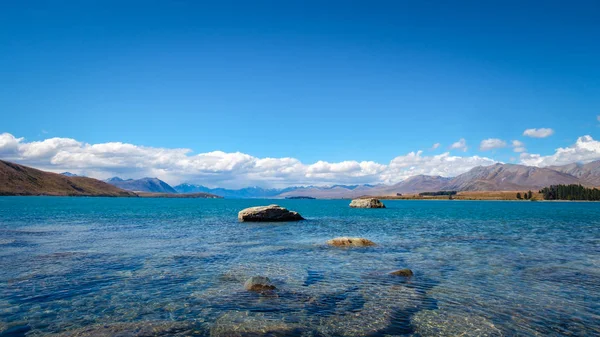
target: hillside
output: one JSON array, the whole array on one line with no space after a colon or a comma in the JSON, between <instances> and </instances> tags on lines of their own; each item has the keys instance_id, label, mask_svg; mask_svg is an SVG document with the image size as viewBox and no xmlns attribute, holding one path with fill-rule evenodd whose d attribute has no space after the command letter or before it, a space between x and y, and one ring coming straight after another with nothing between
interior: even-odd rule
<instances>
[{"instance_id":1,"label":"hillside","mask_svg":"<svg viewBox=\"0 0 600 337\"><path fill-rule=\"evenodd\" d=\"M437 176L417 175L409 178L401 182L394 185L378 189L376 191L385 195L392 195L398 193L415 193L427 191L438 191L444 189L445 187L452 178Z\"/></svg>"},{"instance_id":2,"label":"hillside","mask_svg":"<svg viewBox=\"0 0 600 337\"><path fill-rule=\"evenodd\" d=\"M114 177L109 179L105 180L105 182L112 185L125 190L137 192L162 193L178 193L175 189L165 182L157 178L152 178L130 179L124 180L118 177Z\"/></svg>"},{"instance_id":3,"label":"hillside","mask_svg":"<svg viewBox=\"0 0 600 337\"><path fill-rule=\"evenodd\" d=\"M112 196L110 197L122 196L137 197L135 193L123 190L99 180L85 177L70 177L60 174L46 172L25 166L5 161L0 160L0 195L41 195L64 196Z\"/></svg>"},{"instance_id":4,"label":"hillside","mask_svg":"<svg viewBox=\"0 0 600 337\"><path fill-rule=\"evenodd\" d=\"M548 168L564 173L571 175L579 179L583 184L591 186L600 186L600 161L596 161L585 164L574 163L562 166L552 166Z\"/></svg>"},{"instance_id":5,"label":"hillside","mask_svg":"<svg viewBox=\"0 0 600 337\"><path fill-rule=\"evenodd\" d=\"M551 169L511 164L494 164L494 165L483 167L476 167L471 170L452 179L444 186L443 190L470 191L508 191L527 190L531 189L536 190L554 184L578 184L582 182L574 176Z\"/></svg>"}]
</instances>

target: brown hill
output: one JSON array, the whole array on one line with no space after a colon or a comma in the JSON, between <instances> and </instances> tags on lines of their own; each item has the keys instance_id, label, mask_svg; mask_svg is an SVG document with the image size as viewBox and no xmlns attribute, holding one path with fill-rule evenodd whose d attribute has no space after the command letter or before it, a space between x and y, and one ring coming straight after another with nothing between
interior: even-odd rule
<instances>
[{"instance_id":1,"label":"brown hill","mask_svg":"<svg viewBox=\"0 0 600 337\"><path fill-rule=\"evenodd\" d=\"M438 191L444 189L445 187L452 178L448 178L439 176L418 175L416 176L410 177L392 186L380 187L374 190L383 195L393 195L397 193L415 193L429 191Z\"/></svg>"},{"instance_id":2,"label":"brown hill","mask_svg":"<svg viewBox=\"0 0 600 337\"><path fill-rule=\"evenodd\" d=\"M595 186L600 186L600 161L596 161L585 164L575 163L562 166L554 166L548 167L557 171L571 175L579 179L584 185Z\"/></svg>"},{"instance_id":3,"label":"brown hill","mask_svg":"<svg viewBox=\"0 0 600 337\"><path fill-rule=\"evenodd\" d=\"M531 189L536 190L550 185L563 184L579 184L580 180L571 175L547 168L543 168L511 164L494 164L494 165L482 167L476 167L469 171L456 177L449 181L443 190L472 191L516 191L526 189Z\"/></svg>"},{"instance_id":4,"label":"brown hill","mask_svg":"<svg viewBox=\"0 0 600 337\"><path fill-rule=\"evenodd\" d=\"M25 166L5 161L0 160L0 195L40 195L63 196L87 196L136 197L136 193L126 191L96 179L85 177L70 177L59 174L46 172Z\"/></svg>"}]
</instances>

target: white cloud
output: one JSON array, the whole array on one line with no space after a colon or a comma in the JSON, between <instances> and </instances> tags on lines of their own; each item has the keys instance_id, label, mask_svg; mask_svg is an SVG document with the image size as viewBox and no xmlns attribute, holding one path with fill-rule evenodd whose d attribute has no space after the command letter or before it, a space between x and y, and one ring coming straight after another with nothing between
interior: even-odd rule
<instances>
[{"instance_id":1,"label":"white cloud","mask_svg":"<svg viewBox=\"0 0 600 337\"><path fill-rule=\"evenodd\" d=\"M563 165L578 162L586 163L591 161L600 160L600 142L595 140L591 136L587 135L578 138L575 144L569 147L556 149L554 154L546 156L542 156L538 154L521 153L520 157L521 163L526 165L535 166L540 166Z\"/></svg>"},{"instance_id":2,"label":"white cloud","mask_svg":"<svg viewBox=\"0 0 600 337\"><path fill-rule=\"evenodd\" d=\"M503 148L507 146L506 142L500 139L495 138L492 138L488 139L482 140L479 147L481 151L485 151L494 149Z\"/></svg>"},{"instance_id":3,"label":"white cloud","mask_svg":"<svg viewBox=\"0 0 600 337\"><path fill-rule=\"evenodd\" d=\"M599 116L598 114L597 119L600 123L600 115Z\"/></svg>"},{"instance_id":4,"label":"white cloud","mask_svg":"<svg viewBox=\"0 0 600 337\"><path fill-rule=\"evenodd\" d=\"M450 149L457 149L466 152L467 150L466 140L463 138L460 139L460 140L454 143L450 146Z\"/></svg>"},{"instance_id":5,"label":"white cloud","mask_svg":"<svg viewBox=\"0 0 600 337\"><path fill-rule=\"evenodd\" d=\"M545 138L550 136L554 134L554 130L550 128L543 128L535 129L537 128L534 128L530 129L526 129L523 133L524 137L525 136L536 138Z\"/></svg>"},{"instance_id":6,"label":"white cloud","mask_svg":"<svg viewBox=\"0 0 600 337\"><path fill-rule=\"evenodd\" d=\"M436 143L432 145L431 150L436 150L434 149L440 148L438 147L442 144L438 143Z\"/></svg>"},{"instance_id":7,"label":"white cloud","mask_svg":"<svg viewBox=\"0 0 600 337\"><path fill-rule=\"evenodd\" d=\"M394 158L388 165L369 161L344 161L336 163L320 161L310 164L306 164L295 158L259 158L240 152L229 153L218 151L196 154L189 149L147 147L118 142L90 144L67 138L51 138L41 141L27 142L8 133L2 133L0 137L0 157L6 160L14 161L49 171L58 172L68 171L101 179L117 176L124 178L158 177L172 184L185 182L198 183L210 186L237 188L255 185L273 187L297 185L328 185L342 183L354 184L367 183L395 183L417 174L452 176L465 172L476 166L492 164L496 162L492 159L478 156L469 157L451 156L448 152L433 156L424 156L422 151L414 152ZM463 138L462 145L466 146Z\"/></svg>"},{"instance_id":8,"label":"white cloud","mask_svg":"<svg viewBox=\"0 0 600 337\"><path fill-rule=\"evenodd\" d=\"M518 153L525 152L526 152L525 144L522 142L518 140L514 140L512 141L513 151Z\"/></svg>"}]
</instances>

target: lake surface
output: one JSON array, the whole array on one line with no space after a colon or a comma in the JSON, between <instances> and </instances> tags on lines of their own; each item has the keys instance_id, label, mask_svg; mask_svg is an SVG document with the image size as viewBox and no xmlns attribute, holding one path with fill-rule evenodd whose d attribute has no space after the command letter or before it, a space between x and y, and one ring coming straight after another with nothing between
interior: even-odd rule
<instances>
[{"instance_id":1,"label":"lake surface","mask_svg":"<svg viewBox=\"0 0 600 337\"><path fill-rule=\"evenodd\" d=\"M347 200L252 200L0 197L0 336L40 336L59 333L69 336L195 335L200 336L338 336L600 336L600 204L567 202L384 201L388 209L349 209ZM301 213L308 220L294 223L262 224L238 223L237 212L245 207L276 203ZM325 246L326 240L340 236L362 236L379 244L375 247L347 249ZM278 288L274 292L258 294L244 291L243 282L253 275L268 276ZM415 271L412 278L390 276L389 272L406 267Z\"/></svg>"}]
</instances>

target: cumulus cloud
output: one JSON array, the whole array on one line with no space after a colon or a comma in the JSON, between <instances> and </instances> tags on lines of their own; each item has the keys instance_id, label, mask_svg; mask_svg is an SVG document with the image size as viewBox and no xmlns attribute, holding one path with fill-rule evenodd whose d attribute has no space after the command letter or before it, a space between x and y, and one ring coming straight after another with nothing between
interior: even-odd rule
<instances>
[{"instance_id":1,"label":"cumulus cloud","mask_svg":"<svg viewBox=\"0 0 600 337\"><path fill-rule=\"evenodd\" d=\"M523 133L524 137L525 136L536 138L545 138L550 136L554 134L554 130L550 128L541 128L535 129L537 128L534 128L530 129L526 129Z\"/></svg>"},{"instance_id":2,"label":"cumulus cloud","mask_svg":"<svg viewBox=\"0 0 600 337\"><path fill-rule=\"evenodd\" d=\"M522 142L518 140L514 140L512 141L513 151L518 153L525 152L526 152L525 144Z\"/></svg>"},{"instance_id":3,"label":"cumulus cloud","mask_svg":"<svg viewBox=\"0 0 600 337\"><path fill-rule=\"evenodd\" d=\"M462 138L460 140L454 143L450 146L450 149L454 149L461 150L465 152L467 151L466 139Z\"/></svg>"},{"instance_id":4,"label":"cumulus cloud","mask_svg":"<svg viewBox=\"0 0 600 337\"><path fill-rule=\"evenodd\" d=\"M28 142L9 133L2 133L0 137L0 158L50 171L57 172L68 171L101 179L117 176L124 178L158 177L172 184L185 182L198 183L210 186L236 188L254 185L269 187L279 187L295 185L326 185L342 183L352 184L371 183L395 183L417 174L453 176L463 173L476 166L492 164L496 162L492 159L478 156L468 157L452 156L448 152L433 156L425 156L422 151L412 152L392 159L388 165L370 161L344 161L335 163L324 161L306 164L295 158L258 158L245 153L216 151L198 154L194 154L191 149L146 147L132 144L117 142L90 144L67 138L51 138L41 141Z\"/></svg>"},{"instance_id":5,"label":"cumulus cloud","mask_svg":"<svg viewBox=\"0 0 600 337\"><path fill-rule=\"evenodd\" d=\"M440 148L438 147L442 144L438 143L436 143L432 145L431 150L436 150L434 149Z\"/></svg>"},{"instance_id":6,"label":"cumulus cloud","mask_svg":"<svg viewBox=\"0 0 600 337\"><path fill-rule=\"evenodd\" d=\"M494 138L490 138L488 139L482 140L479 147L481 151L486 151L494 149L503 148L507 146L506 142L500 139Z\"/></svg>"},{"instance_id":7,"label":"cumulus cloud","mask_svg":"<svg viewBox=\"0 0 600 337\"><path fill-rule=\"evenodd\" d=\"M587 135L578 138L576 142L572 146L556 149L554 154L545 156L538 154L521 153L520 160L522 164L533 166L540 166L563 165L578 162L585 163L597 160L600 160L600 142L595 140L591 136Z\"/></svg>"}]
</instances>

